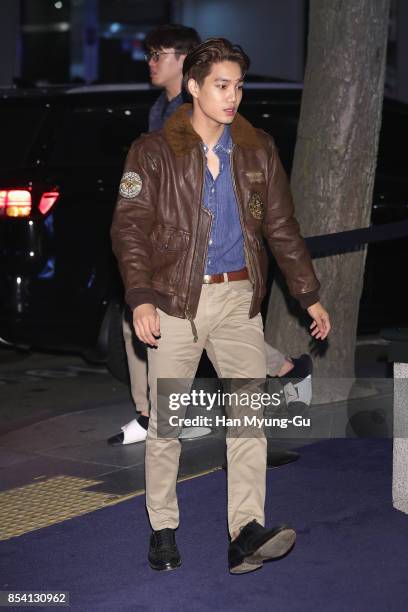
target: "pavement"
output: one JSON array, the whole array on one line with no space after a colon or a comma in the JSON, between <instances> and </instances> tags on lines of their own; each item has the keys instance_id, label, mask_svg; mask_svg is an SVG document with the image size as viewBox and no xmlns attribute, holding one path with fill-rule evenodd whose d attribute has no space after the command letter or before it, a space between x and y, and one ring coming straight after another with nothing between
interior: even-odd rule
<instances>
[{"instance_id":1,"label":"pavement","mask_svg":"<svg viewBox=\"0 0 408 612\"><path fill-rule=\"evenodd\" d=\"M113 447L107 445L107 439L133 418L134 412L127 387L114 379L104 367L86 364L79 356L23 353L3 348L0 352L0 540L4 540L105 507L144 493L144 443ZM387 344L376 338L360 339L356 353L357 375L372 379L369 404L381 418L370 419L371 436L383 436L387 424L385 416L392 407L392 386L389 379L390 371L386 361ZM311 409L317 424L311 435L299 437L283 435L269 439L269 446L275 450L300 448L324 437L359 436L360 423L350 429L350 421L362 411L359 394L350 401ZM180 480L196 477L221 468L225 460L225 433L223 428L214 428L210 435L190 441L183 441L179 476Z\"/></svg>"}]
</instances>

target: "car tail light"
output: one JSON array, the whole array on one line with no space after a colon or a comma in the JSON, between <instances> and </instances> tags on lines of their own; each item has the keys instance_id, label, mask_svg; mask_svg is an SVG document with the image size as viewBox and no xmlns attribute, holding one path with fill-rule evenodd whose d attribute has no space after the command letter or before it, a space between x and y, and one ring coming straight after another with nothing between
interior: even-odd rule
<instances>
[{"instance_id":1,"label":"car tail light","mask_svg":"<svg viewBox=\"0 0 408 612\"><path fill-rule=\"evenodd\" d=\"M31 191L27 189L15 189L11 190L0 190L0 217L3 216L15 218L22 217L26 217L30 216L32 205L32 198ZM59 191L52 191L50 192L44 192L41 197L39 205L39 210L43 215L47 214L59 197Z\"/></svg>"},{"instance_id":2,"label":"car tail light","mask_svg":"<svg viewBox=\"0 0 408 612\"><path fill-rule=\"evenodd\" d=\"M39 208L40 212L44 215L50 210L59 196L59 192L53 191L54 192L49 192L43 193L43 194L40 201Z\"/></svg>"},{"instance_id":3,"label":"car tail light","mask_svg":"<svg viewBox=\"0 0 408 612\"><path fill-rule=\"evenodd\" d=\"M0 215L4 215L8 217L29 217L31 210L32 200L30 191L25 189L15 189L13 190L4 190L0 191Z\"/></svg>"}]
</instances>

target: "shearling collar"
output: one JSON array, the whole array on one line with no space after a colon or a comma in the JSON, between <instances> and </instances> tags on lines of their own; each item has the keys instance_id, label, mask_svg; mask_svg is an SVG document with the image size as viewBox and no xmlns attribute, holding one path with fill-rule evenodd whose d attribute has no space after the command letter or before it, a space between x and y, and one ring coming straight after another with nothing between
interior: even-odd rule
<instances>
[{"instance_id":1,"label":"shearling collar","mask_svg":"<svg viewBox=\"0 0 408 612\"><path fill-rule=\"evenodd\" d=\"M195 132L191 124L189 116L189 112L192 108L192 104L182 104L166 122L163 129L165 138L174 152L176 156L183 156L189 153L201 140L200 136ZM262 148L262 144L254 127L243 117L237 113L231 125L231 135L234 143L244 148L253 149L257 149Z\"/></svg>"}]
</instances>

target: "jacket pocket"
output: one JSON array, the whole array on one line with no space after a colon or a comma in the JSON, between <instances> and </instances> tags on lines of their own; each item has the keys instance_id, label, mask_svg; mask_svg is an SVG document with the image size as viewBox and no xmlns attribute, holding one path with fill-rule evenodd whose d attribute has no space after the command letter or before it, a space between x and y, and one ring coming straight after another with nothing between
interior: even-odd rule
<instances>
[{"instance_id":1,"label":"jacket pocket","mask_svg":"<svg viewBox=\"0 0 408 612\"><path fill-rule=\"evenodd\" d=\"M171 294L177 294L178 284L183 273L190 237L188 232L171 227L161 226L156 226L150 236L153 253L152 265L153 269L152 283L159 288Z\"/></svg>"}]
</instances>

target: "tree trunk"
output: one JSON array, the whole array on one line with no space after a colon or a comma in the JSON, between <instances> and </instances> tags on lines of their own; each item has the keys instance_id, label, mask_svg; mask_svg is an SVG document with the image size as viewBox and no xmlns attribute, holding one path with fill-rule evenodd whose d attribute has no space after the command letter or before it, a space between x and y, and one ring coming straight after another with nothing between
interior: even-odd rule
<instances>
[{"instance_id":1,"label":"tree trunk","mask_svg":"<svg viewBox=\"0 0 408 612\"><path fill-rule=\"evenodd\" d=\"M307 63L291 183L297 218L304 236L318 235L369 226L382 108L389 8L390 0L311 0ZM299 316L300 311L291 298L285 298L280 287L274 282L268 309L265 331L266 341L290 356L306 351L315 354L315 372L318 377L326 379L354 377L354 354L359 305L362 290L366 248L349 253L314 259L315 270L322 286L321 301L329 313L333 328L328 340L323 343L312 340L308 330L311 321L309 317ZM326 384L325 392L321 394L320 401L341 400L341 392Z\"/></svg>"}]
</instances>

